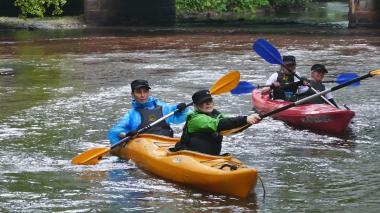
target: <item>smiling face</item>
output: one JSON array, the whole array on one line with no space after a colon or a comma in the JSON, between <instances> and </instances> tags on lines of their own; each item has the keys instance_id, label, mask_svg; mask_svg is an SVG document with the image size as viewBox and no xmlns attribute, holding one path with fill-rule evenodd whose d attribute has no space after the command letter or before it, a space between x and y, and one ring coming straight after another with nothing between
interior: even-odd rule
<instances>
[{"instance_id":1,"label":"smiling face","mask_svg":"<svg viewBox=\"0 0 380 213\"><path fill-rule=\"evenodd\" d=\"M311 79L312 79L317 82L321 82L324 78L325 73L324 72L314 71L312 72L311 73Z\"/></svg>"},{"instance_id":2,"label":"smiling face","mask_svg":"<svg viewBox=\"0 0 380 213\"><path fill-rule=\"evenodd\" d=\"M205 113L211 113L214 109L214 103L212 99L208 100L208 101L198 104L195 105L198 110Z\"/></svg>"},{"instance_id":3,"label":"smiling face","mask_svg":"<svg viewBox=\"0 0 380 213\"><path fill-rule=\"evenodd\" d=\"M142 88L140 88L135 90L131 93L133 98L139 103L142 104L146 103L150 95L150 93L149 89L148 89L144 87Z\"/></svg>"}]
</instances>

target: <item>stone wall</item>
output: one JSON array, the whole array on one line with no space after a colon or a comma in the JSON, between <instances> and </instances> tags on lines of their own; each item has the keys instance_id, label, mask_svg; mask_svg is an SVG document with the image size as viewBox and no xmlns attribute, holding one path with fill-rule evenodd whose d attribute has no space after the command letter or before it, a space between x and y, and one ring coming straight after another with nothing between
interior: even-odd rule
<instances>
[{"instance_id":1,"label":"stone wall","mask_svg":"<svg viewBox=\"0 0 380 213\"><path fill-rule=\"evenodd\" d=\"M380 26L380 1L378 0L349 0L350 5L349 18L349 26L351 27L366 26Z\"/></svg>"},{"instance_id":2,"label":"stone wall","mask_svg":"<svg viewBox=\"0 0 380 213\"><path fill-rule=\"evenodd\" d=\"M84 10L85 8L85 20L87 24L92 25L163 25L173 25L175 21L175 0L85 0Z\"/></svg>"}]
</instances>

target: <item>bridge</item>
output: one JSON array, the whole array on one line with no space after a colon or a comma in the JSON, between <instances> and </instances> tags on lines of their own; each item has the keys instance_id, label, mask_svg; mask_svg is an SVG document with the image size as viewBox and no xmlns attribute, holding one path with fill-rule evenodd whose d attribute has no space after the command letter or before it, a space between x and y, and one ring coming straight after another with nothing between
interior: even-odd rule
<instances>
[{"instance_id":1,"label":"bridge","mask_svg":"<svg viewBox=\"0 0 380 213\"><path fill-rule=\"evenodd\" d=\"M176 0L68 0L66 5L64 7L64 15L79 15L83 14L88 25L171 25L175 24L176 14L175 8ZM349 7L349 11L348 18L350 27L373 26L380 26L380 0L347 0ZM0 16L18 16L19 9L14 6L14 0L0 0Z\"/></svg>"},{"instance_id":2,"label":"bridge","mask_svg":"<svg viewBox=\"0 0 380 213\"><path fill-rule=\"evenodd\" d=\"M171 25L175 23L175 0L84 0L84 10L85 18L88 24L105 25L136 24L160 24ZM349 5L349 27L372 26L380 26L380 0L347 0Z\"/></svg>"},{"instance_id":3,"label":"bridge","mask_svg":"<svg viewBox=\"0 0 380 213\"><path fill-rule=\"evenodd\" d=\"M349 27L370 26L380 26L380 0L349 0Z\"/></svg>"},{"instance_id":4,"label":"bridge","mask_svg":"<svg viewBox=\"0 0 380 213\"><path fill-rule=\"evenodd\" d=\"M87 23L91 25L173 25L175 22L175 0L84 0L84 16Z\"/></svg>"}]
</instances>

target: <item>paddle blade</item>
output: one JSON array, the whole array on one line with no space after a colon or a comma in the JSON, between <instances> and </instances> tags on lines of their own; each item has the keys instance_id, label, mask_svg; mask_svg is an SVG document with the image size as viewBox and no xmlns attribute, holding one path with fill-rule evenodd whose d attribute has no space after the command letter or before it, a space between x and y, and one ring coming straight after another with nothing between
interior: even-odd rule
<instances>
[{"instance_id":1,"label":"paddle blade","mask_svg":"<svg viewBox=\"0 0 380 213\"><path fill-rule=\"evenodd\" d=\"M282 60L281 55L278 50L274 47L267 41L264 39L258 39L253 45L253 50L259 55L266 61L272 64L276 64L283 65L283 61Z\"/></svg>"},{"instance_id":2,"label":"paddle blade","mask_svg":"<svg viewBox=\"0 0 380 213\"><path fill-rule=\"evenodd\" d=\"M98 163L105 155L107 155L110 150L110 148L95 148L84 152L77 156L72 159L71 163L75 165L94 165Z\"/></svg>"},{"instance_id":3,"label":"paddle blade","mask_svg":"<svg viewBox=\"0 0 380 213\"><path fill-rule=\"evenodd\" d=\"M240 81L236 88L235 87L232 91L231 89L231 93L235 95L242 94L250 93L255 89L256 89L255 85L252 84L248 82L244 81Z\"/></svg>"},{"instance_id":4,"label":"paddle blade","mask_svg":"<svg viewBox=\"0 0 380 213\"><path fill-rule=\"evenodd\" d=\"M217 95L229 92L237 86L240 80L240 72L238 71L231 71L225 75L221 78L211 87L210 92L213 95Z\"/></svg>"},{"instance_id":5,"label":"paddle blade","mask_svg":"<svg viewBox=\"0 0 380 213\"><path fill-rule=\"evenodd\" d=\"M372 77L378 75L380 75L380 69L376 69L378 70L374 70L369 73Z\"/></svg>"},{"instance_id":6,"label":"paddle blade","mask_svg":"<svg viewBox=\"0 0 380 213\"><path fill-rule=\"evenodd\" d=\"M342 84L346 82L359 77L360 76L355 73L342 73L338 75L336 79L336 83L341 84ZM349 85L350 86L360 86L360 81L354 83Z\"/></svg>"}]
</instances>

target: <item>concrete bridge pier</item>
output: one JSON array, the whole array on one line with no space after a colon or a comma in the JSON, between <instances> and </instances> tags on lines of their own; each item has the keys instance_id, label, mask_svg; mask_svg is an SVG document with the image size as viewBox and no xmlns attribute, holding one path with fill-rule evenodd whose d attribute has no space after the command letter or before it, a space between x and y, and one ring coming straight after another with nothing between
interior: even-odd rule
<instances>
[{"instance_id":1,"label":"concrete bridge pier","mask_svg":"<svg viewBox=\"0 0 380 213\"><path fill-rule=\"evenodd\" d=\"M371 26L380 26L380 0L349 0L349 27Z\"/></svg>"},{"instance_id":2,"label":"concrete bridge pier","mask_svg":"<svg viewBox=\"0 0 380 213\"><path fill-rule=\"evenodd\" d=\"M90 25L121 25L125 26L132 25L174 25L175 21L175 0L84 0L84 15L86 23Z\"/></svg>"}]
</instances>

